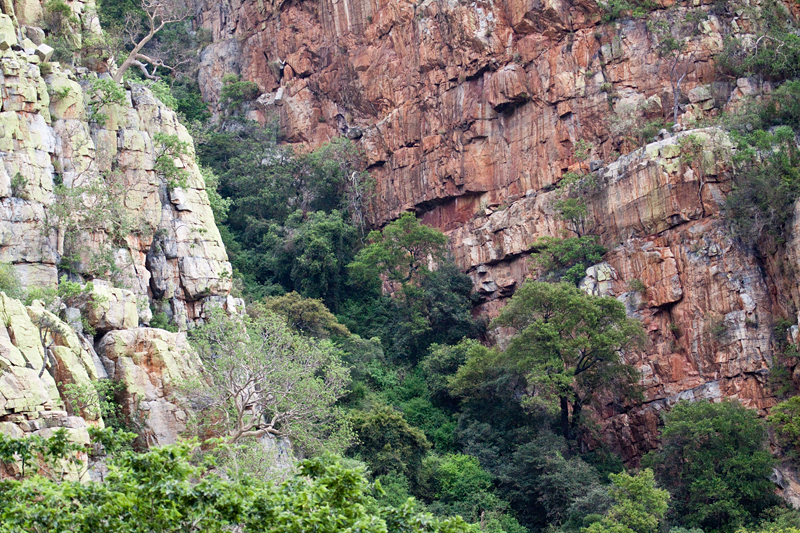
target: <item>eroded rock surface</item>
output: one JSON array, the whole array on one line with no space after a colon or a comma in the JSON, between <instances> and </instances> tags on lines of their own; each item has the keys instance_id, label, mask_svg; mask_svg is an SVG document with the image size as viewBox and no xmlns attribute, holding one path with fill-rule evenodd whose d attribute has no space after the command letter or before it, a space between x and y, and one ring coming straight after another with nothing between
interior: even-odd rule
<instances>
[{"instance_id":1,"label":"eroded rock surface","mask_svg":"<svg viewBox=\"0 0 800 533\"><path fill-rule=\"evenodd\" d=\"M151 306L169 316L184 331L203 318L204 308L221 305L230 311L242 305L230 296L231 268L206 193L204 179L195 160L192 139L176 115L146 87L132 82L122 87L121 98L103 106L97 102L110 75L79 68L72 71L49 61L54 50L42 42L45 34L41 27L42 3L37 0L0 2L0 263L10 263L30 297L42 297L28 306L0 292L0 432L17 438L32 435L50 436L57 428L65 428L76 442L88 444L87 425L104 425L92 381L111 378L122 382L126 388L120 395L130 420L139 424L148 444L173 443L185 426L187 416L172 397L177 382L198 377L203 367L182 334L141 327L152 320ZM85 32L100 34L94 1L67 2ZM159 163L166 159L177 170L177 179L168 179ZM55 295L60 275L69 277L62 285L69 294Z\"/></svg>"},{"instance_id":2,"label":"eroded rock surface","mask_svg":"<svg viewBox=\"0 0 800 533\"><path fill-rule=\"evenodd\" d=\"M129 418L142 426L139 430L146 439L148 445L174 444L185 429L188 416L187 412L175 395L181 384L200 379L203 366L198 356L189 345L185 333L171 333L163 330L150 328L110 331L99 343L98 350L110 379L124 383L123 406Z\"/></svg>"},{"instance_id":3,"label":"eroded rock surface","mask_svg":"<svg viewBox=\"0 0 800 533\"><path fill-rule=\"evenodd\" d=\"M132 291L139 314L136 323L124 323L126 328L150 321L150 302L158 299L181 326L199 318L204 297L229 294L231 269L205 191L204 180L195 161L192 140L174 112L161 103L146 87L134 83L126 86L121 103L98 106L96 95L103 91L94 72L78 75L50 62L43 77L40 45L32 49L6 50L0 58L2 102L0 124L0 261L14 264L24 286L55 286L58 277L57 268L61 261L69 261L71 270L111 280L116 288ZM169 183L157 169L157 161L165 152L163 138L168 135L187 146L182 153L170 154L182 173L180 183ZM95 7L73 1L72 6L84 26L93 27L96 23ZM69 203L64 194L54 194L57 182L69 190L87 191L82 200ZM32 13L31 2L22 3L24 19ZM96 320L103 331L122 325L104 324L101 316ZM8 14L2 15L5 24L19 31ZM104 208L113 201L117 204L112 218ZM102 257L103 267L96 266Z\"/></svg>"},{"instance_id":4,"label":"eroded rock surface","mask_svg":"<svg viewBox=\"0 0 800 533\"><path fill-rule=\"evenodd\" d=\"M583 284L587 291L621 298L631 315L641 317L650 336L646 350L630 358L642 371L646 402L635 410L609 402L601 414L611 429L609 440L630 459L655 445L660 411L681 398L736 398L764 413L776 402L767 379L775 362L773 325L776 317L791 315L790 298L799 303L796 276L782 264L798 265L796 229L785 256L766 263L733 237L719 211L731 187L729 142L715 129L696 129L697 122L770 89L750 79L719 80L715 66L726 34L748 40L754 27L744 14L721 14L707 1L675 6L664 1L644 19L624 19L603 25L601 8L592 1L536 3L525 0L482 2L353 0L349 2L198 2L201 24L212 31L215 42L203 51L200 80L205 98L217 102L223 74L234 73L257 83L263 94L250 106L249 117L264 121L277 117L287 142L315 146L339 134L352 138L364 149L377 187L371 220L378 226L409 210L448 234L456 263L472 277L482 301L476 311L493 317L533 270L528 257L537 237L561 235L565 228L552 205L561 193L555 186L567 171L591 171L597 186L586 194L591 230L609 250L604 263L589 270ZM655 141L628 154L634 126L625 110L643 120L673 117L673 96L668 62L658 55L656 32L648 31L648 23L684 18L690 8L702 14L680 60L686 71L679 113L680 133L662 132ZM575 149L581 139L594 144L587 162L575 159Z\"/></svg>"}]
</instances>

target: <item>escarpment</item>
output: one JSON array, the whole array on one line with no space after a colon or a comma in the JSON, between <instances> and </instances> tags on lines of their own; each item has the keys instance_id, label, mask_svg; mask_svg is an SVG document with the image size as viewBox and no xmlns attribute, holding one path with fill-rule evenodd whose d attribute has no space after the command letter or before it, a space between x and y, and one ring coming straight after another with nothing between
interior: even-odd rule
<instances>
[{"instance_id":1,"label":"escarpment","mask_svg":"<svg viewBox=\"0 0 800 533\"><path fill-rule=\"evenodd\" d=\"M182 334L147 327L157 319L183 330L202 319L208 306L237 307L237 301L230 297L231 269L206 193L204 179L194 157L193 140L174 113L145 86L132 82L120 87L111 81L109 73L67 68L52 60L53 49L42 42L44 33L38 26L42 11L39 2L5 2L0 21L0 262L10 264L31 306L2 294L0 318L0 431L13 437L29 433L47 436L60 426L68 429L73 439L88 444L87 425L104 425L97 408L81 409L74 396L89 394L78 403L97 404L91 381L109 376L126 384L117 396L128 413L144 411L148 415L140 428L149 445L175 442L187 416L170 396L176 379L196 375L202 368ZM69 6L84 35L100 32L94 2L69 2ZM44 309L43 304L57 294L60 309ZM64 293L64 282L73 286Z\"/></svg>"},{"instance_id":2,"label":"escarpment","mask_svg":"<svg viewBox=\"0 0 800 533\"><path fill-rule=\"evenodd\" d=\"M771 381L777 367L786 368L793 385L800 370L777 347L787 342L774 328L780 318L794 320L799 301L797 273L800 245L797 217L773 255L765 257L732 233L722 207L734 184L733 143L724 131L705 122L775 88L769 83L720 75L718 67L728 38L757 39L751 13L704 1L687 3L659 2L641 16L609 20L605 8L592 1L534 3L524 0L466 3L445 0L383 1L215 2L196 0L194 26L210 31L212 40L200 53L199 83L205 100L221 113L223 79L229 73L256 84L260 95L243 108L247 118L278 125L282 141L306 148L344 135L363 149L374 184L368 222L378 228L409 210L448 235L454 260L472 279L479 299L473 313L493 318L522 282L536 273L530 258L538 238L560 236L570 225L556 208L566 174L579 173L587 180L582 222L607 250L603 261L588 268L580 285L589 293L619 298L648 331L645 349L625 356L641 371L644 401L623 405L609 397L600 413L609 443L631 462L657 445L659 413L680 399L736 398L764 415L777 402ZM199 376L200 363L183 334L212 307L236 308L242 304L230 296L232 273L187 129L144 83L114 84L107 64L71 70L54 62L37 25L42 5L32 0L4 4L0 20L0 132L0 262L12 264L25 289L55 290L61 280L93 284L86 298L50 318L40 301L3 300L6 322L0 330L2 376L0 420L9 434L102 423L89 412L80 421L63 410L68 386L106 377L124 382L123 407L149 411L144 435L150 445L174 442L188 415L172 396L175 382ZM100 28L92 2L68 2L84 33ZM664 28L691 21L680 50L664 48ZM157 329L167 319L180 333Z\"/></svg>"},{"instance_id":3,"label":"escarpment","mask_svg":"<svg viewBox=\"0 0 800 533\"><path fill-rule=\"evenodd\" d=\"M320 0L316 2L198 2L198 22L212 32L214 42L202 52L200 82L205 99L217 103L223 75L233 73L257 84L262 94L250 105L247 117L264 122L277 120L285 142L313 146L341 134L357 141L364 150L376 185L371 222L380 226L409 210L425 222L446 232L457 264L472 277L481 301L474 312L492 317L523 281L534 274L529 256L537 237L559 235L567 226L552 207L564 173L586 170L597 184L587 196L587 222L608 251L604 262L589 269L582 284L589 292L619 297L648 330L647 348L629 359L641 370L645 402L632 409L609 402L602 415L615 448L630 460L657 445L658 412L680 399L736 398L764 414L777 402L769 379L774 368L788 364L776 347L785 341L773 329L779 318L793 319L798 300L796 270L796 230L772 257L764 257L733 235L721 208L732 186L732 145L723 131L701 127L704 121L772 89L769 83L720 75L718 66L727 39L756 40L752 13L706 2L682 3L660 2L644 15L606 22L604 7L587 1L538 3L519 0L467 3L445 1L401 2ZM691 20L697 16L679 54L664 53L657 29ZM651 131L635 151L634 130L651 120L669 121L678 113L677 133ZM581 140L594 146L586 161L574 157Z\"/></svg>"}]
</instances>

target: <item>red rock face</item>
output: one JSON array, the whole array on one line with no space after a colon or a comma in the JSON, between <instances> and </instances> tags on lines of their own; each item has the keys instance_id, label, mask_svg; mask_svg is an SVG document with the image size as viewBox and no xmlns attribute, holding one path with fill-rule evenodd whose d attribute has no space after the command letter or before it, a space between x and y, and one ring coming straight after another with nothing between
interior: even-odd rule
<instances>
[{"instance_id":1,"label":"red rock face","mask_svg":"<svg viewBox=\"0 0 800 533\"><path fill-rule=\"evenodd\" d=\"M471 275L484 301L476 311L492 316L531 272L527 256L536 237L560 234L565 228L554 212L555 185L566 171L590 166L574 159L576 142L591 141L597 187L588 196L589 222L608 248L607 263L584 282L588 291L619 297L646 326L650 340L644 352L627 356L642 370L646 403L629 412L610 402L600 410L613 445L632 460L655 444L659 411L681 398L737 398L763 412L776 402L766 382L771 367L774 314L786 315L797 292L793 276L787 281L772 263L766 265L731 237L719 209L730 187L728 142L713 131L700 131L701 149L689 158L681 138L668 138L617 160L614 151L630 151L632 128L621 119L628 108L640 121L672 116L671 62L660 56L646 20L628 19L601 25L601 9L591 1L496 0L491 2L348 0L281 2L200 0L200 20L216 41L202 52L201 87L206 98L215 102L223 74L233 72L257 83L262 93L248 115L263 122L277 116L286 142L313 146L343 134L362 145L377 185L372 222L378 226L408 210L449 234L456 262ZM697 9L707 15L679 61L685 72L681 124L690 129L693 121L762 89L748 80L717 82L715 56L722 50L723 32L747 32L747 21L721 20L705 0ZM669 22L684 17L687 9L665 0L650 19ZM785 261L796 265L800 243L790 242Z\"/></svg>"}]
</instances>

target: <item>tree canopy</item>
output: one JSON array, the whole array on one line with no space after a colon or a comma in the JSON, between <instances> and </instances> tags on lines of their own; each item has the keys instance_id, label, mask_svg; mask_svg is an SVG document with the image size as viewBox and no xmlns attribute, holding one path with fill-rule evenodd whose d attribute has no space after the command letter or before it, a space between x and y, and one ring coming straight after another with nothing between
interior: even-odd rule
<instances>
[{"instance_id":1,"label":"tree canopy","mask_svg":"<svg viewBox=\"0 0 800 533\"><path fill-rule=\"evenodd\" d=\"M333 404L344 394L349 380L347 369L341 364L337 350L328 342L319 342L293 332L282 317L263 309L251 316L229 316L219 309L211 312L205 324L191 331L191 339L205 366L207 379L185 384L184 390L197 414L198 422L212 432L234 442L247 437L289 437L299 449L309 451L322 449L322 441L326 450L341 450L349 441L349 431Z\"/></svg>"},{"instance_id":2,"label":"tree canopy","mask_svg":"<svg viewBox=\"0 0 800 533\"><path fill-rule=\"evenodd\" d=\"M523 403L530 407L538 406L553 407L557 404L561 414L561 429L568 439L580 422L583 406L603 392L609 394L633 394L638 377L636 370L622 360L621 354L636 347L643 339L644 333L638 322L627 317L623 305L613 298L591 296L572 285L564 283L553 284L528 281L519 289L492 325L515 328L516 332L505 351L478 349L458 371L451 383L451 389L460 394L467 394L504 375L525 387Z\"/></svg>"},{"instance_id":3,"label":"tree canopy","mask_svg":"<svg viewBox=\"0 0 800 533\"><path fill-rule=\"evenodd\" d=\"M777 503L770 477L774 460L766 448L767 436L765 426L755 411L744 407L734 400L717 403L703 401L678 403L665 415L661 449L650 453L643 460L643 464L653 467L661 484L673 494L673 515L686 525L700 527L707 531L731 531L741 525L752 523L767 508Z\"/></svg>"}]
</instances>

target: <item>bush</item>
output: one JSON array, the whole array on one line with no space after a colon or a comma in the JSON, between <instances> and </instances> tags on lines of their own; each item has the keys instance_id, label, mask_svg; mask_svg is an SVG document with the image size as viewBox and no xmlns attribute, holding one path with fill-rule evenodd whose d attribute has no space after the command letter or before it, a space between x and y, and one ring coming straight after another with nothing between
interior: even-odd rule
<instances>
[{"instance_id":1,"label":"bush","mask_svg":"<svg viewBox=\"0 0 800 533\"><path fill-rule=\"evenodd\" d=\"M650 0L607 0L600 5L605 11L602 18L603 22L609 22L629 16L635 18L640 18L645 16L651 11L658 8L658 4Z\"/></svg>"},{"instance_id":2,"label":"bush","mask_svg":"<svg viewBox=\"0 0 800 533\"><path fill-rule=\"evenodd\" d=\"M112 105L122 105L125 101L126 95L124 89L117 83L111 79L107 78L97 78L92 81L88 91L89 101L89 121L96 122L100 127L104 127L109 117L101 111Z\"/></svg>"},{"instance_id":3,"label":"bush","mask_svg":"<svg viewBox=\"0 0 800 533\"><path fill-rule=\"evenodd\" d=\"M795 396L774 406L767 420L775 429L780 441L783 445L793 447L800 452L800 396Z\"/></svg>"},{"instance_id":4,"label":"bush","mask_svg":"<svg viewBox=\"0 0 800 533\"><path fill-rule=\"evenodd\" d=\"M583 236L560 239L551 237L541 237L534 243L532 251L532 262L538 267L540 274L540 279L548 281L565 281L577 286L586 274L586 270L589 266L601 262L606 250L595 236Z\"/></svg>"},{"instance_id":5,"label":"bush","mask_svg":"<svg viewBox=\"0 0 800 533\"><path fill-rule=\"evenodd\" d=\"M22 288L21 283L13 265L6 263L0 263L0 291L5 293L9 298L22 299L24 295Z\"/></svg>"},{"instance_id":6,"label":"bush","mask_svg":"<svg viewBox=\"0 0 800 533\"><path fill-rule=\"evenodd\" d=\"M380 405L367 412L360 411L352 414L350 421L359 441L350 448L349 452L367 463L375 476L389 475L394 473L404 475L414 487L418 481L423 458L430 448L430 444L422 431L410 425L401 413L390 407Z\"/></svg>"},{"instance_id":7,"label":"bush","mask_svg":"<svg viewBox=\"0 0 800 533\"><path fill-rule=\"evenodd\" d=\"M725 210L733 225L734 232L746 242L751 245L764 247L767 243L782 243L785 239L786 226L792 215L795 200L800 196L800 155L795 144L795 133L786 125L775 129L773 133L758 130L746 136L732 135L738 149L733 162L740 167L734 176L734 189L726 200ZM771 237L766 243L762 237Z\"/></svg>"},{"instance_id":8,"label":"bush","mask_svg":"<svg viewBox=\"0 0 800 533\"><path fill-rule=\"evenodd\" d=\"M232 74L228 74L222 78L223 85L220 94L220 101L229 112L233 112L245 102L254 100L259 96L260 92L258 86L254 82L248 81L241 81L239 76Z\"/></svg>"},{"instance_id":9,"label":"bush","mask_svg":"<svg viewBox=\"0 0 800 533\"><path fill-rule=\"evenodd\" d=\"M764 510L778 503L770 477L774 460L768 450L766 429L755 410L747 409L735 400L715 403L705 401L677 403L664 417L665 423L661 436L662 450L650 452L642 461L642 465L653 467L661 484L670 490L673 497L673 515L682 525L717 531L734 531L738 526L754 522Z\"/></svg>"},{"instance_id":10,"label":"bush","mask_svg":"<svg viewBox=\"0 0 800 533\"><path fill-rule=\"evenodd\" d=\"M800 76L800 39L792 25L791 16L780 2L768 0L761 4L760 9L751 20L759 27L753 32L759 34L759 39L751 46L747 46L733 37L726 38L723 51L720 55L720 67L735 77L741 77L755 75L772 80L788 80Z\"/></svg>"}]
</instances>

